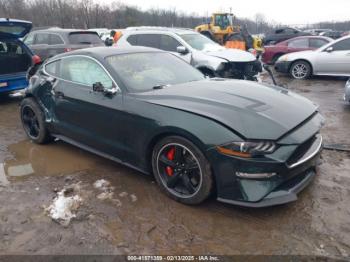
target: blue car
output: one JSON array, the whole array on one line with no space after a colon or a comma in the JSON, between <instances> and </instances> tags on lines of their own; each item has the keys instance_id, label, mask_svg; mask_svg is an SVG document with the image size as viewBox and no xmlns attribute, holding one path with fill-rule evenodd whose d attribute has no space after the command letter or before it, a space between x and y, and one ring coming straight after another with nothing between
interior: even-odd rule
<instances>
[{"instance_id":1,"label":"blue car","mask_svg":"<svg viewBox=\"0 0 350 262\"><path fill-rule=\"evenodd\" d=\"M32 29L32 22L4 18L0 18L0 95L8 94L17 90L23 89L27 87L28 83L26 76L27 70L34 65L41 62L39 57L33 54L31 50L19 39L23 37Z\"/></svg>"}]
</instances>

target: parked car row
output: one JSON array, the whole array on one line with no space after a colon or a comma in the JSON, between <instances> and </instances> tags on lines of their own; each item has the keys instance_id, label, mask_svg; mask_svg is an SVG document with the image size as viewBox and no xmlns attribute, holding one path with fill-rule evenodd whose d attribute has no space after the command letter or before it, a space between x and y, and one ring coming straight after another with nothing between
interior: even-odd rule
<instances>
[{"instance_id":1,"label":"parked car row","mask_svg":"<svg viewBox=\"0 0 350 262\"><path fill-rule=\"evenodd\" d=\"M350 77L350 36L347 36L331 42L313 51L312 50L292 53L280 56L275 65L276 71L290 74L293 78L300 79L305 79L313 75L343 76L347 76Z\"/></svg>"},{"instance_id":2,"label":"parked car row","mask_svg":"<svg viewBox=\"0 0 350 262\"><path fill-rule=\"evenodd\" d=\"M141 27L137 28L130 28L122 31L122 35L114 46L119 47L142 46L155 48L170 52L178 56L201 71L205 75L212 77L219 77L240 79L253 80L257 80L258 75L262 70L262 66L260 61L255 56L248 52L236 49L229 49L222 46L201 34L189 29L185 29L154 27Z\"/></svg>"}]
</instances>

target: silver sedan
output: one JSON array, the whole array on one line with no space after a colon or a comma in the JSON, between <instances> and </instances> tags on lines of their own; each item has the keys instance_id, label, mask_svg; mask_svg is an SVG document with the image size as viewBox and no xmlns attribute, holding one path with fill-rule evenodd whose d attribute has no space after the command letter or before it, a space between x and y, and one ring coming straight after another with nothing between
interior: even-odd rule
<instances>
[{"instance_id":1,"label":"silver sedan","mask_svg":"<svg viewBox=\"0 0 350 262\"><path fill-rule=\"evenodd\" d=\"M350 36L346 36L325 45L315 51L305 51L287 54L280 57L276 63L275 66L276 71L284 73L289 73L293 78L300 79L305 79L313 75L343 76L350 76Z\"/></svg>"}]
</instances>

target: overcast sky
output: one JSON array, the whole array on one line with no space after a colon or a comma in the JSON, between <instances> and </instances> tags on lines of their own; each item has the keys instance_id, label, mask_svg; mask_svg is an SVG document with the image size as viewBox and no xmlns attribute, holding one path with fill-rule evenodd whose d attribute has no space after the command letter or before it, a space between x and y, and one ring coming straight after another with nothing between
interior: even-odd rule
<instances>
[{"instance_id":1,"label":"overcast sky","mask_svg":"<svg viewBox=\"0 0 350 262\"><path fill-rule=\"evenodd\" d=\"M154 7L165 8L174 7L178 10L186 13L190 13L194 12L201 16L206 16L207 12L210 13L218 11L229 11L231 6L233 14L240 17L254 18L256 13L260 13L264 14L267 20L287 24L304 24L322 21L335 21L350 20L350 0L269 0L200 0L118 0L120 2L137 6L144 10ZM103 3L113 2L115 0L97 0Z\"/></svg>"}]
</instances>

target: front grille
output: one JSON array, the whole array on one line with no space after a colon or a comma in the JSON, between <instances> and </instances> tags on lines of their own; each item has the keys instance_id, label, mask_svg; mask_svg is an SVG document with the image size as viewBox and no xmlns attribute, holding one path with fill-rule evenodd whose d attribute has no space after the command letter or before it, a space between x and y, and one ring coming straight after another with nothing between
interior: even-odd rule
<instances>
[{"instance_id":1,"label":"front grille","mask_svg":"<svg viewBox=\"0 0 350 262\"><path fill-rule=\"evenodd\" d=\"M288 158L287 164L290 168L295 167L305 162L310 159L315 155L317 154L320 149L322 145L322 137L320 134L316 134L298 147L289 159Z\"/></svg>"},{"instance_id":2,"label":"front grille","mask_svg":"<svg viewBox=\"0 0 350 262\"><path fill-rule=\"evenodd\" d=\"M220 76L226 78L245 79L249 80L253 80L256 75L260 72L262 71L261 61L255 60L257 61L249 62L231 62L226 64L224 69L220 72Z\"/></svg>"}]
</instances>

